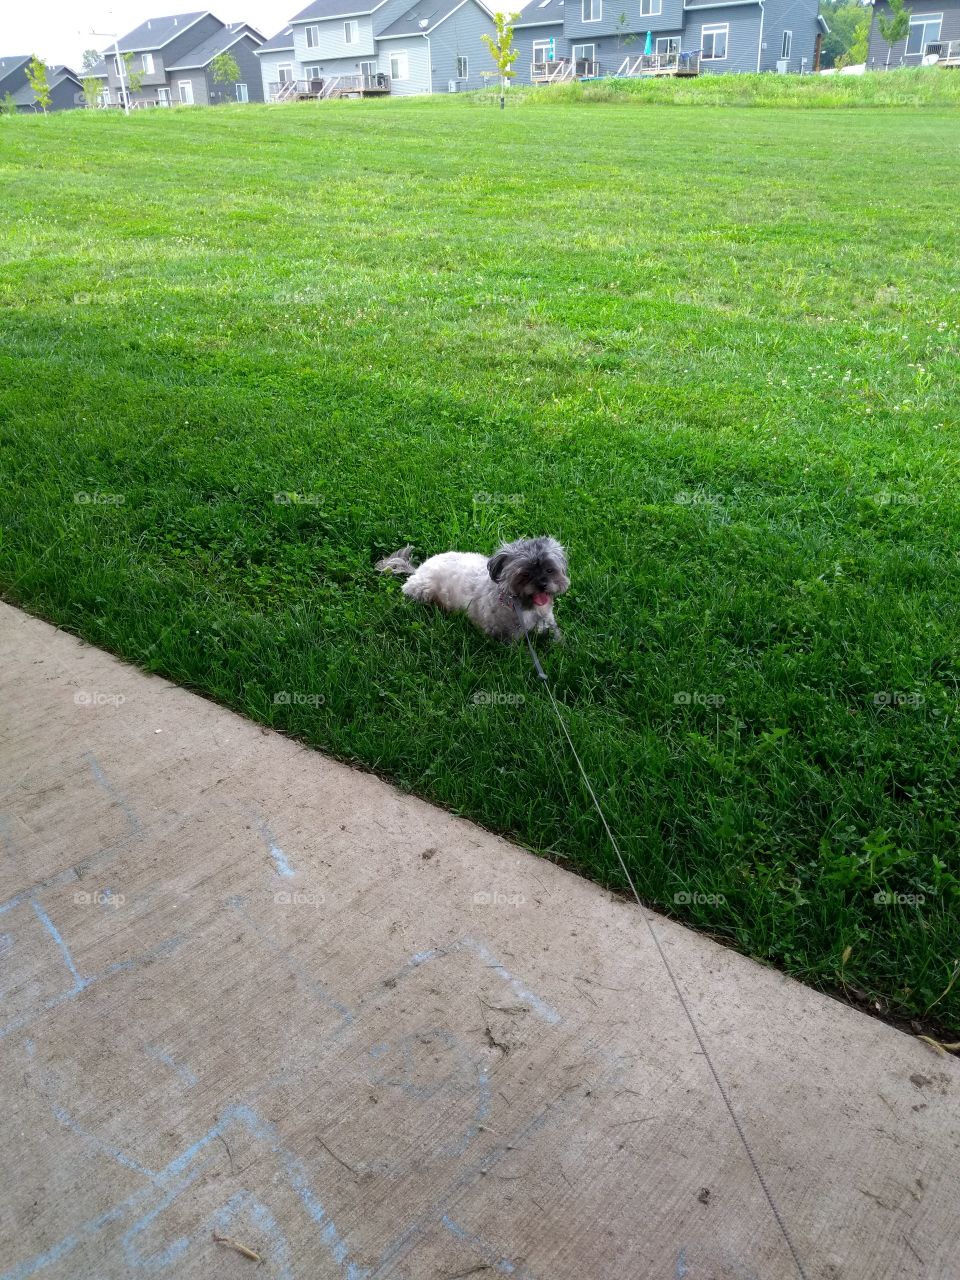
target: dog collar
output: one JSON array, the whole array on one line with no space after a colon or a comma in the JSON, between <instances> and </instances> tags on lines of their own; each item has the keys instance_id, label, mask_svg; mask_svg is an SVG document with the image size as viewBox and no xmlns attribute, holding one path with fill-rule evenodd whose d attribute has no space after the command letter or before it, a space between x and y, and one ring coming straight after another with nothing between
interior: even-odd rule
<instances>
[{"instance_id":1,"label":"dog collar","mask_svg":"<svg viewBox=\"0 0 960 1280\"><path fill-rule=\"evenodd\" d=\"M506 607L515 611L515 605L513 597L501 591L498 594L499 602Z\"/></svg>"}]
</instances>

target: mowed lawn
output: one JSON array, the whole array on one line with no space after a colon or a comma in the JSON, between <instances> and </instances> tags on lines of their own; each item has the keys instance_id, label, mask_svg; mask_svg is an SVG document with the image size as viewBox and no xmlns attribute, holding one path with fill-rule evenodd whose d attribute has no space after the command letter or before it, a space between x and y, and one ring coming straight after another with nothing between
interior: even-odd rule
<instances>
[{"instance_id":1,"label":"mowed lawn","mask_svg":"<svg viewBox=\"0 0 960 1280\"><path fill-rule=\"evenodd\" d=\"M3 525L0 582L6 598L122 656L454 809L618 890L623 881L523 648L502 648L457 619L415 608L372 564L409 540L422 556L453 547L491 551L500 538L551 532L568 546L574 587L556 608L566 643L542 649L571 732L646 900L762 959L876 1009L947 1032L960 1026L960 732L958 432L960 350L959 113L937 110L809 111L525 103L503 113L464 99L120 114L79 112L1 121L0 397Z\"/></svg>"}]
</instances>

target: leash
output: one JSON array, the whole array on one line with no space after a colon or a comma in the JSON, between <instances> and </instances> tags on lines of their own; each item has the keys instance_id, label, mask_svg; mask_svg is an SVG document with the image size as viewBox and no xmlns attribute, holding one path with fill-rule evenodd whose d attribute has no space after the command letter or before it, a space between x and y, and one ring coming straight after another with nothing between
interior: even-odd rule
<instances>
[{"instance_id":1,"label":"leash","mask_svg":"<svg viewBox=\"0 0 960 1280\"><path fill-rule=\"evenodd\" d=\"M782 1215L774 1199L698 1026L664 950L650 914L642 901L571 737L543 667L533 646L528 629L523 626L523 633L537 675L542 682L593 804L596 810L644 921L702 1054L729 1115L760 1187L794 1263L800 1280L809 1280ZM511 598L509 604L520 621L520 617Z\"/></svg>"}]
</instances>

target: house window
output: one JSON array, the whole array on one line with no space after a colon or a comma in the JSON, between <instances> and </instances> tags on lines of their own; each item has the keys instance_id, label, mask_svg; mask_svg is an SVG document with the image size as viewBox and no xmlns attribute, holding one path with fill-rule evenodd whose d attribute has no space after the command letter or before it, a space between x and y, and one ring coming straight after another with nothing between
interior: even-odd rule
<instances>
[{"instance_id":1,"label":"house window","mask_svg":"<svg viewBox=\"0 0 960 1280\"><path fill-rule=\"evenodd\" d=\"M359 30L357 20L349 20L344 23L344 43L348 45L359 43Z\"/></svg>"},{"instance_id":2,"label":"house window","mask_svg":"<svg viewBox=\"0 0 960 1280\"><path fill-rule=\"evenodd\" d=\"M292 79L292 64L282 64L277 67L278 82L281 84L289 83Z\"/></svg>"},{"instance_id":3,"label":"house window","mask_svg":"<svg viewBox=\"0 0 960 1280\"><path fill-rule=\"evenodd\" d=\"M460 54L457 58L457 68L456 75L458 79L464 80L468 79L469 75L468 57Z\"/></svg>"},{"instance_id":4,"label":"house window","mask_svg":"<svg viewBox=\"0 0 960 1280\"><path fill-rule=\"evenodd\" d=\"M194 102L193 85L191 80L182 80L178 82L178 90L180 103L186 105L192 105Z\"/></svg>"},{"instance_id":5,"label":"house window","mask_svg":"<svg viewBox=\"0 0 960 1280\"><path fill-rule=\"evenodd\" d=\"M572 46L571 53L572 59L575 65L581 62L593 62L595 58L595 44L580 44Z\"/></svg>"},{"instance_id":6,"label":"house window","mask_svg":"<svg viewBox=\"0 0 960 1280\"><path fill-rule=\"evenodd\" d=\"M109 85L104 85L101 94L101 101L104 106L108 106L111 105L111 94Z\"/></svg>"},{"instance_id":7,"label":"house window","mask_svg":"<svg viewBox=\"0 0 960 1280\"><path fill-rule=\"evenodd\" d=\"M307 48L317 48L320 44L320 27L315 25L306 27L305 34Z\"/></svg>"},{"instance_id":8,"label":"house window","mask_svg":"<svg viewBox=\"0 0 960 1280\"><path fill-rule=\"evenodd\" d=\"M640 14L644 17L661 15L662 11L662 0L640 0Z\"/></svg>"},{"instance_id":9,"label":"house window","mask_svg":"<svg viewBox=\"0 0 960 1280\"><path fill-rule=\"evenodd\" d=\"M941 36L942 14L913 14L910 19L909 31L906 47L906 54L910 56L917 56L925 54L927 44L939 41Z\"/></svg>"},{"instance_id":10,"label":"house window","mask_svg":"<svg viewBox=\"0 0 960 1280\"><path fill-rule=\"evenodd\" d=\"M305 78L309 81L321 79L321 67L318 65L309 65L304 68Z\"/></svg>"},{"instance_id":11,"label":"house window","mask_svg":"<svg viewBox=\"0 0 960 1280\"><path fill-rule=\"evenodd\" d=\"M791 57L792 47L792 31L785 30L782 37L781 52L780 56L781 60L785 60L789 61Z\"/></svg>"},{"instance_id":12,"label":"house window","mask_svg":"<svg viewBox=\"0 0 960 1280\"><path fill-rule=\"evenodd\" d=\"M390 73L391 79L401 81L409 79L408 56L406 51L394 53L390 57Z\"/></svg>"},{"instance_id":13,"label":"house window","mask_svg":"<svg viewBox=\"0 0 960 1280\"><path fill-rule=\"evenodd\" d=\"M555 60L555 39L533 41L532 50L532 60L534 64L544 64Z\"/></svg>"},{"instance_id":14,"label":"house window","mask_svg":"<svg viewBox=\"0 0 960 1280\"><path fill-rule=\"evenodd\" d=\"M372 61L363 61L359 64L360 70L360 74L366 77L373 77L376 73L376 63Z\"/></svg>"},{"instance_id":15,"label":"house window","mask_svg":"<svg viewBox=\"0 0 960 1280\"><path fill-rule=\"evenodd\" d=\"M126 67L122 57L114 57L113 61L115 74L120 80L124 79Z\"/></svg>"},{"instance_id":16,"label":"house window","mask_svg":"<svg viewBox=\"0 0 960 1280\"><path fill-rule=\"evenodd\" d=\"M142 53L142 70L144 74L153 75L155 70L153 54L151 53Z\"/></svg>"},{"instance_id":17,"label":"house window","mask_svg":"<svg viewBox=\"0 0 960 1280\"><path fill-rule=\"evenodd\" d=\"M163 106L170 106L170 91L168 87L164 86L159 86L157 90L158 98L158 105Z\"/></svg>"},{"instance_id":18,"label":"house window","mask_svg":"<svg viewBox=\"0 0 960 1280\"><path fill-rule=\"evenodd\" d=\"M602 16L602 0L582 0L582 22L591 22L600 21Z\"/></svg>"},{"instance_id":19,"label":"house window","mask_svg":"<svg viewBox=\"0 0 960 1280\"><path fill-rule=\"evenodd\" d=\"M247 83L236 83L236 93L237 101L243 103L247 103L249 100Z\"/></svg>"},{"instance_id":20,"label":"house window","mask_svg":"<svg viewBox=\"0 0 960 1280\"><path fill-rule=\"evenodd\" d=\"M725 60L727 55L729 24L713 24L703 26L701 30L701 61Z\"/></svg>"},{"instance_id":21,"label":"house window","mask_svg":"<svg viewBox=\"0 0 960 1280\"><path fill-rule=\"evenodd\" d=\"M679 37L659 37L656 41L655 51L658 56L674 56L679 54L681 41Z\"/></svg>"}]
</instances>

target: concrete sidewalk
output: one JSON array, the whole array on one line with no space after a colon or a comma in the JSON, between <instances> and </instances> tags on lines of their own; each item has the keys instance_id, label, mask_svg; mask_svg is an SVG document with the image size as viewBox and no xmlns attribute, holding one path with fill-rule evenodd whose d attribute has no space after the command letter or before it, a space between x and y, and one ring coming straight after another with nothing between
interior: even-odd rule
<instances>
[{"instance_id":1,"label":"concrete sidewalk","mask_svg":"<svg viewBox=\"0 0 960 1280\"><path fill-rule=\"evenodd\" d=\"M6 606L0 606L3 728L2 875L4 1171L2 1276L153 1277L451 1280L489 1275L544 1280L791 1280L797 1273L636 908L495 837L109 657ZM960 1278L960 1072L957 1061L664 920L658 930L811 1280ZM214 1235L238 1242L263 1258L260 1265Z\"/></svg>"}]
</instances>

